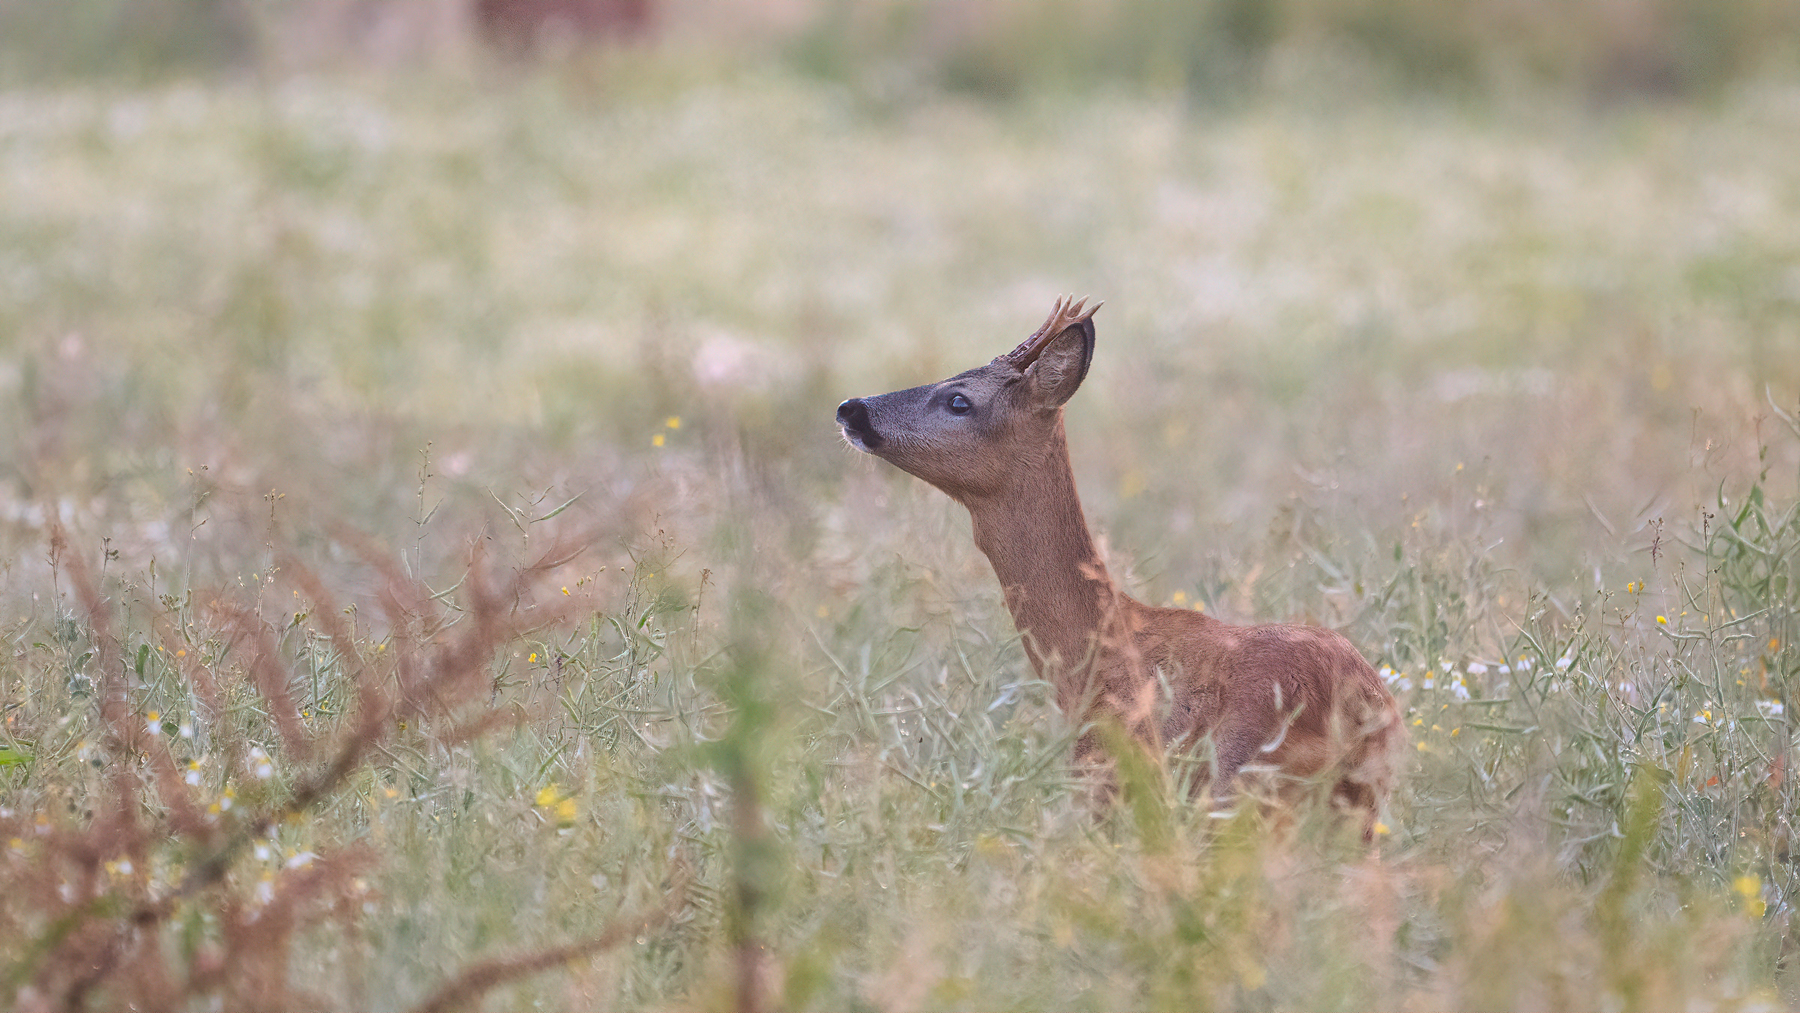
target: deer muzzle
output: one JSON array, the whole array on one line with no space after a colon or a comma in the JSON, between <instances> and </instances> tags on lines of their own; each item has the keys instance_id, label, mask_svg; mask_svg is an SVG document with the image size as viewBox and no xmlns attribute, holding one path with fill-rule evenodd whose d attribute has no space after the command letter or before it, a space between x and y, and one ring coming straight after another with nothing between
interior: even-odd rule
<instances>
[{"instance_id":1,"label":"deer muzzle","mask_svg":"<svg viewBox=\"0 0 1800 1013\"><path fill-rule=\"evenodd\" d=\"M841 403L837 411L837 420L847 441L861 450L873 453L885 440L875 432L867 404L861 398L852 398Z\"/></svg>"}]
</instances>

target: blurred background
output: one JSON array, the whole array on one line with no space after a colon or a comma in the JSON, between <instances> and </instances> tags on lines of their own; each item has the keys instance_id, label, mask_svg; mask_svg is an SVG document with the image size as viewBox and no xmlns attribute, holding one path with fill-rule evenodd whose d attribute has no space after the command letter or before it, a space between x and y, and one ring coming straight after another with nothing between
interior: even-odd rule
<instances>
[{"instance_id":1,"label":"blurred background","mask_svg":"<svg viewBox=\"0 0 1800 1013\"><path fill-rule=\"evenodd\" d=\"M91 79L148 82L189 74L276 73L358 66L386 70L467 63L476 47L516 60L602 47L708 48L846 83L1006 97L1048 84L1184 90L1197 97L1267 84L1267 62L1337 58L1404 87L1475 94L1511 83L1604 100L1714 94L1750 76L1791 67L1796 14L1791 4L1768 0L1722 5L1674 0L1486 0L1449 6L1406 0L1208 0L1187 4L1132 3L1127 0L1006 0L976 5L924 0L868 0L850 5L803 0L458 0L430 3L401 0L89 0L49 5L9 1L4 5L7 69L14 81Z\"/></svg>"},{"instance_id":2,"label":"blurred background","mask_svg":"<svg viewBox=\"0 0 1800 1013\"><path fill-rule=\"evenodd\" d=\"M1792 443L1766 447L1771 404L1793 408L1800 371L1800 182L1794 169L1800 6L1780 0L1488 0L1450 5L1408 0L985 3L650 0L82 0L52 4L0 1L0 334L8 450L0 514L29 542L46 509L105 522L118 548L147 559L212 488L293 485L322 510L380 530L419 497L422 455L450 503L478 513L506 495L611 488L621 504L653 477L712 474L724 458L754 463L759 517L808 558L851 498L899 496L930 514L935 499L838 449L830 409L840 399L946 376L1009 347L1062 291L1107 299L1094 378L1071 410L1077 469L1096 520L1154 575L1232 583L1237 548L1326 517L1324 537L1390 543L1419 528L1487 532L1488 547L1530 574L1569 580L1649 548L1657 519L1695 521L1726 476L1794 480ZM698 486L681 496L643 509L682 514Z\"/></svg>"},{"instance_id":3,"label":"blurred background","mask_svg":"<svg viewBox=\"0 0 1800 1013\"><path fill-rule=\"evenodd\" d=\"M360 665L429 647L465 613L471 544L510 565L578 533L592 549L545 576L545 597L572 610L492 649L491 705L522 716L482 739L407 724L324 805L269 832L288 852L240 856L216 894L228 916L301 856L366 845L373 864L341 894L365 914L295 943L293 980L328 982L321 1005L403 1007L476 957L562 943L665 889L678 856L697 878L668 930L505 995L550 1006L726 1006L731 957L766 948L772 995L793 1006L1427 1008L1793 1005L1796 908L1788 763L1800 646L1800 4L1790 0L862 0L0 0L0 604L2 867L73 904L30 850L44 826L91 828L106 730L94 713L96 629L113 621L134 661L124 722L174 742L216 810L308 772L272 732L233 643L253 614L319 742L344 734ZM939 380L1012 348L1064 293L1103 299L1094 366L1066 415L1084 505L1124 586L1151 603L1341 627L1400 693L1416 748L1377 860L1311 861L1178 807L1179 861L1085 810L1063 764L1073 735L1032 678L960 507L841 442L832 415L840 400ZM135 867L174 877L194 853L149 833ZM93 562L105 600L73 602L66 553ZM0 905L19 941L53 931L42 908ZM380 600L402 570L434 627ZM193 914L182 962L234 933ZM228 718L191 687L198 664L234 694ZM86 876L148 892L85 844ZM764 807L733 829L714 813L761 790ZM13 984L36 975L34 948L1 953ZM294 587L295 558L346 604ZM247 771L231 757L247 743L272 762ZM321 614L353 623L343 647Z\"/></svg>"}]
</instances>

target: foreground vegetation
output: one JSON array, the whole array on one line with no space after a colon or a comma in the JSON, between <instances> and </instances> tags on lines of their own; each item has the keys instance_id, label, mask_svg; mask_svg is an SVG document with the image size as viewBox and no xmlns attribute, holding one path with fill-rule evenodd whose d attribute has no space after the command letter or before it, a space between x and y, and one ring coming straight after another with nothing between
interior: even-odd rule
<instances>
[{"instance_id":1,"label":"foreground vegetation","mask_svg":"<svg viewBox=\"0 0 1800 1013\"><path fill-rule=\"evenodd\" d=\"M1800 636L1800 315L1797 97L1790 85L1745 83L1707 105L1519 108L1280 92L1224 111L1156 91L895 100L812 78L637 54L536 75L58 87L0 94L0 384L5 386L0 611L0 992L11 1006L552 1006L1525 1008L1795 1005L1792 722ZM1300 619L1342 627L1382 667L1406 705L1415 761L1369 854L1305 812L1292 827L1170 800L1169 772L1135 771L1138 806L1095 818L1070 780L1067 727L1031 674L964 519L939 496L838 446L830 412L841 398L933 379L1006 350L1067 289L1105 297L1098 359L1069 417L1077 477L1130 591L1242 620Z\"/></svg>"}]
</instances>

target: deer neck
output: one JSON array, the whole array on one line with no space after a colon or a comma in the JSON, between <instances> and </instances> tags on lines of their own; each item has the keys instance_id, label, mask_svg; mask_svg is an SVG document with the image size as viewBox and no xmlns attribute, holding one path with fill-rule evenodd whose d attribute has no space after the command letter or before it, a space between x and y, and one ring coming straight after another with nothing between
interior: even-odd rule
<instances>
[{"instance_id":1,"label":"deer neck","mask_svg":"<svg viewBox=\"0 0 1800 1013\"><path fill-rule=\"evenodd\" d=\"M1118 594L1090 535L1073 478L1063 424L1059 416L1044 456L1036 467L1022 469L1019 479L998 495L968 500L977 547L989 558L1032 663L1039 676L1059 685L1079 675L1092 655L1105 620L1116 612Z\"/></svg>"}]
</instances>

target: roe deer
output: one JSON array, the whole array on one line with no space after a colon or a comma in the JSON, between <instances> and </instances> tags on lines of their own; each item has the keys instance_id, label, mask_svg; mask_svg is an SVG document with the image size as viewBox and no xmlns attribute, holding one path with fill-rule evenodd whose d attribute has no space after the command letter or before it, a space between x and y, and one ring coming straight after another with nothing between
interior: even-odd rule
<instances>
[{"instance_id":1,"label":"roe deer","mask_svg":"<svg viewBox=\"0 0 1800 1013\"><path fill-rule=\"evenodd\" d=\"M1301 625L1234 626L1197 611L1146 606L1121 592L1112 581L1089 533L1069 463L1062 408L1087 375L1095 340L1093 312L1082 303L1059 299L1045 324L1009 354L937 383L841 403L836 416L848 443L936 486L971 511L975 543L992 564L1032 666L1053 687L1059 707L1076 724L1111 716L1148 749L1194 751L1210 766L1194 784L1221 800L1234 795L1234 781L1252 759L1280 772L1283 796L1320 778L1331 787L1331 803L1360 817L1364 841L1370 841L1392 782L1403 731L1396 702L1368 662L1345 638L1333 631ZM1099 762L1101 745L1091 730L1076 743L1077 763Z\"/></svg>"}]
</instances>

